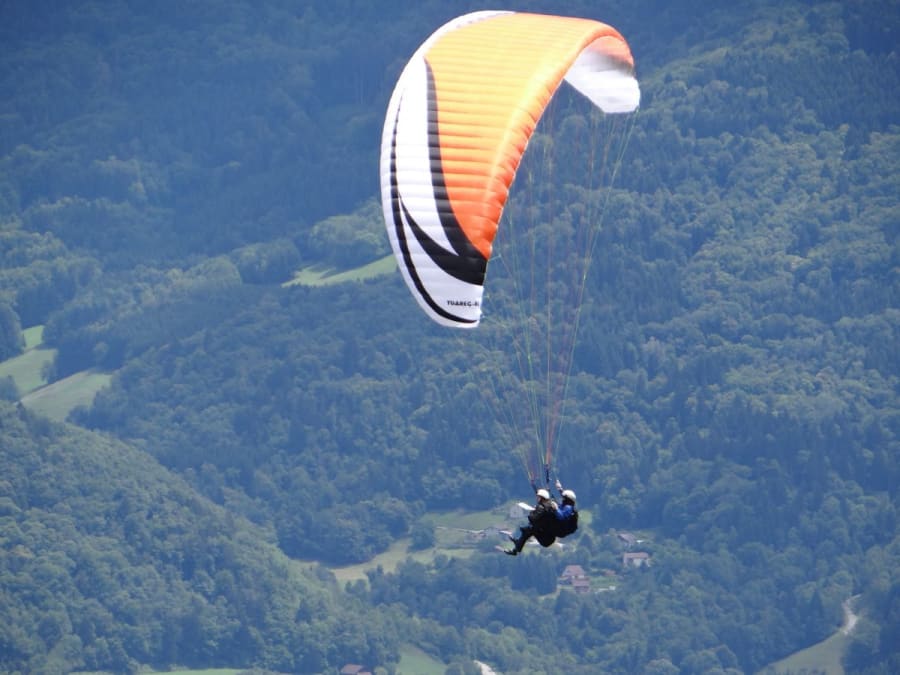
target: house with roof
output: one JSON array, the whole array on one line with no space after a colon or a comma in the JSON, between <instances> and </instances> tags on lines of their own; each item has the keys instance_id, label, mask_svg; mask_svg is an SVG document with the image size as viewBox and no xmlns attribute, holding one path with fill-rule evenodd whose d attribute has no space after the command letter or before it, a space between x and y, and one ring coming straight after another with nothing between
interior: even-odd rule
<instances>
[{"instance_id":1,"label":"house with roof","mask_svg":"<svg viewBox=\"0 0 900 675\"><path fill-rule=\"evenodd\" d=\"M650 565L650 557L649 553L640 551L641 552L624 552L622 558L622 564L625 569L635 568L639 568Z\"/></svg>"},{"instance_id":2,"label":"house with roof","mask_svg":"<svg viewBox=\"0 0 900 675\"><path fill-rule=\"evenodd\" d=\"M558 580L559 586L568 586L575 592L580 594L590 592L591 588L591 584L589 576L581 566L576 564L572 564L565 567Z\"/></svg>"},{"instance_id":3,"label":"house with roof","mask_svg":"<svg viewBox=\"0 0 900 675\"><path fill-rule=\"evenodd\" d=\"M616 536L620 542L625 548L631 550L637 543L637 539L633 533L627 532L618 532Z\"/></svg>"},{"instance_id":4,"label":"house with roof","mask_svg":"<svg viewBox=\"0 0 900 675\"><path fill-rule=\"evenodd\" d=\"M562 585L573 585L573 582L577 581L588 580L588 576L584 570L580 565L574 564L566 566L559 578L559 583Z\"/></svg>"},{"instance_id":5,"label":"house with roof","mask_svg":"<svg viewBox=\"0 0 900 675\"><path fill-rule=\"evenodd\" d=\"M347 664L340 670L340 675L372 675L372 673L364 666L356 664Z\"/></svg>"}]
</instances>

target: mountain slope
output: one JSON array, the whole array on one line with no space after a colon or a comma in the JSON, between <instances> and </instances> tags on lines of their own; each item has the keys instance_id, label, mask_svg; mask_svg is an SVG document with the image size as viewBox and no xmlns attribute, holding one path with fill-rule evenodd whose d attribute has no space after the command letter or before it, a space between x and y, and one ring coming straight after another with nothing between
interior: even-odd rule
<instances>
[{"instance_id":1,"label":"mountain slope","mask_svg":"<svg viewBox=\"0 0 900 675\"><path fill-rule=\"evenodd\" d=\"M2 663L4 672L64 672L77 669L131 672L144 663L162 668L176 664L197 666L269 664L274 670L312 672L366 655L365 630L349 655L335 633L346 621L356 621L321 579L298 574L271 543L271 537L196 494L182 479L161 467L150 456L111 438L51 422L4 403L0 408L2 482L0 534L6 552L0 564L0 644L4 645Z\"/></svg>"}]
</instances>

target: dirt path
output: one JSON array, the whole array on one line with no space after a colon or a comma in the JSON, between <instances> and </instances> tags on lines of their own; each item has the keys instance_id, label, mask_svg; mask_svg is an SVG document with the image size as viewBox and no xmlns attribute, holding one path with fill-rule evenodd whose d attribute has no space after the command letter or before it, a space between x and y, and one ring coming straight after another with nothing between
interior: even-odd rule
<instances>
[{"instance_id":1,"label":"dirt path","mask_svg":"<svg viewBox=\"0 0 900 675\"><path fill-rule=\"evenodd\" d=\"M842 605L844 613L844 622L841 628L841 633L844 635L849 635L854 629L860 616L854 612L852 605L858 596L852 596L843 602Z\"/></svg>"}]
</instances>

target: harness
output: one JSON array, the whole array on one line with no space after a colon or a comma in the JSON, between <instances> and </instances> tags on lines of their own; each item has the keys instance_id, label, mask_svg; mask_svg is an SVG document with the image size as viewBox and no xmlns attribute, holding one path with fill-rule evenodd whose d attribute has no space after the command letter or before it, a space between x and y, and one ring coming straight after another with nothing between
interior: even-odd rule
<instances>
[{"instance_id":1,"label":"harness","mask_svg":"<svg viewBox=\"0 0 900 675\"><path fill-rule=\"evenodd\" d=\"M558 522L557 527L557 536L562 537L568 536L576 531L578 527L578 511L573 506L573 512L570 517Z\"/></svg>"}]
</instances>

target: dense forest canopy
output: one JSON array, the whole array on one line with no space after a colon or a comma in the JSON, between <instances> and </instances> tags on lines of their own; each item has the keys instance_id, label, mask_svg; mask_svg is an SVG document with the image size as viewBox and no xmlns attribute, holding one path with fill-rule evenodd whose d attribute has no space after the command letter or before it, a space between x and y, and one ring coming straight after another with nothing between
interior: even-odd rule
<instances>
[{"instance_id":1,"label":"dense forest canopy","mask_svg":"<svg viewBox=\"0 0 900 675\"><path fill-rule=\"evenodd\" d=\"M503 672L747 673L828 636L841 624L843 602L854 595L861 618L843 662L848 672L887 673L899 670L900 314L900 6L891 1L710 3L520 2L517 9L594 17L619 27L635 53L643 99L604 212L583 306L559 469L592 518L568 549L511 561L483 547L467 559L410 560L342 588L324 566L366 561L403 537L430 542L429 515L440 510L496 508L528 489L501 422L486 411L481 372L511 356L433 325L418 311L397 273L331 285L286 284L299 267L352 268L381 258L389 251L377 202L380 127L391 88L408 56L433 29L476 3L226 2L161 3L99 0L66 4L11 2L0 12L0 359L23 352L22 329L43 324L45 345L56 350L50 380L95 367L114 375L110 386L58 425L16 403L15 383L4 382L0 419L0 669L10 672L130 671L171 665L253 667L280 672L331 672L352 661L395 672L403 644L417 645L456 672L470 672L475 658ZM642 531L654 564L619 576L617 591L579 595L556 586L562 568L574 563L597 575L622 567L614 531ZM559 169L560 220L577 218L598 195L565 172ZM534 143L558 139L548 125ZM297 559L320 564L302 572Z\"/></svg>"}]
</instances>

